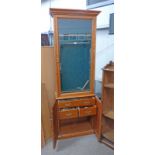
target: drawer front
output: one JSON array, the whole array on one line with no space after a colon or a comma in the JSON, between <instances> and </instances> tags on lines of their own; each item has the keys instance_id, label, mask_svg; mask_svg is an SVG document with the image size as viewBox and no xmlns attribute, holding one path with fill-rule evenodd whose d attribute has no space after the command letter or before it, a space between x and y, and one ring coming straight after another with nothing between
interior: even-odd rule
<instances>
[{"instance_id":1,"label":"drawer front","mask_svg":"<svg viewBox=\"0 0 155 155\"><path fill-rule=\"evenodd\" d=\"M93 97L89 97L91 98L84 98L76 99L72 100L72 99L64 101L58 101L58 107L61 108L78 107L76 106L88 106L96 104L95 103L95 98Z\"/></svg>"},{"instance_id":2,"label":"drawer front","mask_svg":"<svg viewBox=\"0 0 155 155\"><path fill-rule=\"evenodd\" d=\"M91 106L93 107L81 108L79 110L79 117L88 116L96 115L96 106Z\"/></svg>"},{"instance_id":3,"label":"drawer front","mask_svg":"<svg viewBox=\"0 0 155 155\"><path fill-rule=\"evenodd\" d=\"M71 110L73 109L69 110L59 111L58 114L59 119L63 119L76 118L78 117L78 110L77 109Z\"/></svg>"},{"instance_id":4,"label":"drawer front","mask_svg":"<svg viewBox=\"0 0 155 155\"><path fill-rule=\"evenodd\" d=\"M89 98L85 99L82 99L78 100L76 104L78 105L76 106L88 106L96 104L95 103L95 98Z\"/></svg>"},{"instance_id":5,"label":"drawer front","mask_svg":"<svg viewBox=\"0 0 155 155\"><path fill-rule=\"evenodd\" d=\"M59 108L65 108L74 107L74 103L70 101L65 101L67 102L59 102L58 105Z\"/></svg>"}]
</instances>

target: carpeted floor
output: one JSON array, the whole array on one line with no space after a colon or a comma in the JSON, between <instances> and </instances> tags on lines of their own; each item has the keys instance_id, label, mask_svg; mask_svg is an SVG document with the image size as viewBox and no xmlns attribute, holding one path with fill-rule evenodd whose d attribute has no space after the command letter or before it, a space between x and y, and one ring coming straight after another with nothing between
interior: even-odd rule
<instances>
[{"instance_id":1,"label":"carpeted floor","mask_svg":"<svg viewBox=\"0 0 155 155\"><path fill-rule=\"evenodd\" d=\"M98 142L95 136L96 135L87 135L89 136L85 136L76 138L72 138L63 140L59 140L58 142L55 150L53 150L52 143L52 141L50 141L43 147L41 151L41 155L112 155L114 154L114 150L110 149L110 148L103 144Z\"/></svg>"}]
</instances>

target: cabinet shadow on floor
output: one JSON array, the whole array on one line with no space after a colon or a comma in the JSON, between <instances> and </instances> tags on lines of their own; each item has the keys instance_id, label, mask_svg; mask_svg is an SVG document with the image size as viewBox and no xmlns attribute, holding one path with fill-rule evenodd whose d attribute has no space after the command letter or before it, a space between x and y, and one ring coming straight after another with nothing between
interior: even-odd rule
<instances>
[{"instance_id":1,"label":"cabinet shadow on floor","mask_svg":"<svg viewBox=\"0 0 155 155\"><path fill-rule=\"evenodd\" d=\"M76 144L74 143L77 143L81 140L78 138L69 138L71 139L59 140L58 140L56 148L56 152L62 151L68 149L68 147L72 147L71 146Z\"/></svg>"}]
</instances>

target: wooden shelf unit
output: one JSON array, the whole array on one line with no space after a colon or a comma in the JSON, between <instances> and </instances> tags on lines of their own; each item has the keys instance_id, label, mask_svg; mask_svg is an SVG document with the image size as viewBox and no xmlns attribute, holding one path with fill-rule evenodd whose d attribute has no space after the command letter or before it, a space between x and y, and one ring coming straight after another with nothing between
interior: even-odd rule
<instances>
[{"instance_id":1,"label":"wooden shelf unit","mask_svg":"<svg viewBox=\"0 0 155 155\"><path fill-rule=\"evenodd\" d=\"M111 62L110 63L106 65L103 69L103 74L102 91L102 102L103 106L102 123L102 135L101 142L107 145L112 148L114 148L114 64L115 63Z\"/></svg>"},{"instance_id":2,"label":"wooden shelf unit","mask_svg":"<svg viewBox=\"0 0 155 155\"><path fill-rule=\"evenodd\" d=\"M112 83L108 83L104 85L104 87L109 88L114 88L114 84Z\"/></svg>"},{"instance_id":3,"label":"wooden shelf unit","mask_svg":"<svg viewBox=\"0 0 155 155\"><path fill-rule=\"evenodd\" d=\"M114 72L114 68L109 66L109 68L105 68L104 71L107 71Z\"/></svg>"},{"instance_id":4,"label":"wooden shelf unit","mask_svg":"<svg viewBox=\"0 0 155 155\"><path fill-rule=\"evenodd\" d=\"M104 114L105 117L109 118L114 120L114 111L111 110L105 113Z\"/></svg>"},{"instance_id":5,"label":"wooden shelf unit","mask_svg":"<svg viewBox=\"0 0 155 155\"><path fill-rule=\"evenodd\" d=\"M113 149L114 149L114 130L110 130L110 131L104 133L102 136L101 142L108 146L109 147Z\"/></svg>"},{"instance_id":6,"label":"wooden shelf unit","mask_svg":"<svg viewBox=\"0 0 155 155\"><path fill-rule=\"evenodd\" d=\"M110 131L104 133L103 136L103 137L112 142L114 142L114 130L110 130Z\"/></svg>"}]
</instances>

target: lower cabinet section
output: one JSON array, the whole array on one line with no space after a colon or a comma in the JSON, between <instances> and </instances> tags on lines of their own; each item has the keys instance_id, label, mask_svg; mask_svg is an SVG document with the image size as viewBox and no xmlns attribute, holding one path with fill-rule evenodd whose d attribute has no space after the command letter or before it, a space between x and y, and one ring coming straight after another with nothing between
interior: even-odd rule
<instances>
[{"instance_id":1,"label":"lower cabinet section","mask_svg":"<svg viewBox=\"0 0 155 155\"><path fill-rule=\"evenodd\" d=\"M58 137L59 139L63 139L73 137L81 136L85 135L92 134L94 133L94 129L92 128L91 119L88 117L83 117L81 118L77 118L60 120L59 124L60 128L59 129L59 133Z\"/></svg>"},{"instance_id":2,"label":"lower cabinet section","mask_svg":"<svg viewBox=\"0 0 155 155\"><path fill-rule=\"evenodd\" d=\"M96 97L87 97L85 98L81 98L58 100L57 101L55 104L56 109L55 110L55 114L53 119L55 120L54 129L55 129L54 132L55 136L54 137L54 148L56 145L56 141L59 139L61 139L73 137L86 135L90 134L94 134L99 135L99 123L97 123L99 115L98 116L99 111L97 114L98 109L98 105L96 99Z\"/></svg>"}]
</instances>

